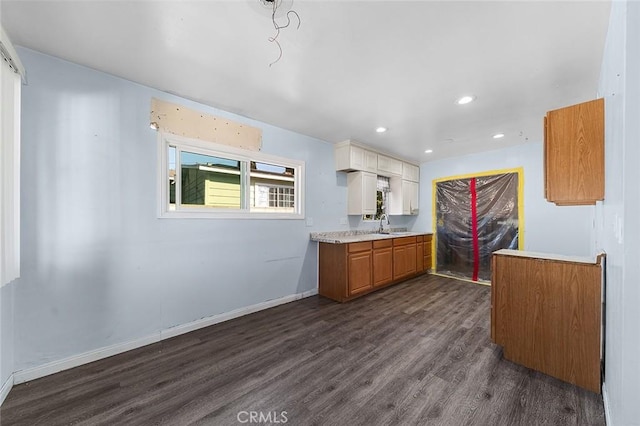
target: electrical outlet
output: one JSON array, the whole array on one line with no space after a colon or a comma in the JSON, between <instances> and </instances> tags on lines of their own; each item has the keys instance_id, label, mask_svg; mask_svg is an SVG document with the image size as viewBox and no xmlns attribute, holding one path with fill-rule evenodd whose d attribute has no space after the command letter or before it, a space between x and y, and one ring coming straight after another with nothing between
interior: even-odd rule
<instances>
[{"instance_id":1,"label":"electrical outlet","mask_svg":"<svg viewBox=\"0 0 640 426\"><path fill-rule=\"evenodd\" d=\"M312 227L314 222L313 223L313 219L312 217L308 217L307 219L306 217L306 226L308 227Z\"/></svg>"},{"instance_id":2,"label":"electrical outlet","mask_svg":"<svg viewBox=\"0 0 640 426\"><path fill-rule=\"evenodd\" d=\"M345 217L339 219L339 224L342 225L347 225L347 218L343 218Z\"/></svg>"}]
</instances>

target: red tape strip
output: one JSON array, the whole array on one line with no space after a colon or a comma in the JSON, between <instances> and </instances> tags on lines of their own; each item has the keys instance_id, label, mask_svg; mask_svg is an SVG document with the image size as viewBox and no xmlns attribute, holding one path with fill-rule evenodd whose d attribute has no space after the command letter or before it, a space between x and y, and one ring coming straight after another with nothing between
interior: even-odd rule
<instances>
[{"instance_id":1,"label":"red tape strip","mask_svg":"<svg viewBox=\"0 0 640 426\"><path fill-rule=\"evenodd\" d=\"M476 178L471 178L470 184L471 198L471 220L472 230L473 252L474 261L473 270L473 274L472 281L478 281L479 263L479 250L478 231L477 208Z\"/></svg>"}]
</instances>

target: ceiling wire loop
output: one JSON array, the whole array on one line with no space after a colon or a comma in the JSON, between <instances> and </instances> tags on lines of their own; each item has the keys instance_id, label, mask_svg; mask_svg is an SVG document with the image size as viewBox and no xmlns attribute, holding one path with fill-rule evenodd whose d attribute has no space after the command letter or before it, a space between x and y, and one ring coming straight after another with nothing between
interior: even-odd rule
<instances>
[{"instance_id":1,"label":"ceiling wire loop","mask_svg":"<svg viewBox=\"0 0 640 426\"><path fill-rule=\"evenodd\" d=\"M280 25L276 20L276 13L282 2L282 0L271 0L272 6L272 15L271 13L272 22L276 31L275 35L268 38L269 42L275 43L278 48L279 52L277 59L269 64L269 67L276 63L281 59L283 55L283 51L281 46L278 40L281 30L290 26L291 24L291 19L290 15L293 14L297 19L298 23L296 29L300 29L301 21L299 14L293 10L289 10L286 14L287 21L285 25Z\"/></svg>"}]
</instances>

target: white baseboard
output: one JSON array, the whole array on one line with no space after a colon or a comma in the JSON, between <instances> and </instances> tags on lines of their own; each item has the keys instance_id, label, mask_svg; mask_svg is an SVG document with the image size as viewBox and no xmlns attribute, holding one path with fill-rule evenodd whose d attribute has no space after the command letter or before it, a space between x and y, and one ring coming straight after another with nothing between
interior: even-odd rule
<instances>
[{"instance_id":1,"label":"white baseboard","mask_svg":"<svg viewBox=\"0 0 640 426\"><path fill-rule=\"evenodd\" d=\"M172 327L161 331L161 340L167 339L173 337L192 331L249 314L287 303L318 294L318 289L313 290L259 303L251 306L240 308L229 312L207 317L185 324Z\"/></svg>"},{"instance_id":2,"label":"white baseboard","mask_svg":"<svg viewBox=\"0 0 640 426\"><path fill-rule=\"evenodd\" d=\"M26 382L102 359L186 333L202 328L283 304L315 295L319 292L315 289L303 293L299 293L241 308L228 312L196 320L192 322L165 329L146 337L112 345L37 366L14 372L11 384L17 384Z\"/></svg>"},{"instance_id":3,"label":"white baseboard","mask_svg":"<svg viewBox=\"0 0 640 426\"><path fill-rule=\"evenodd\" d=\"M14 376L12 373L4 383L0 389L0 406L2 405L13 386L14 382Z\"/></svg>"},{"instance_id":4,"label":"white baseboard","mask_svg":"<svg viewBox=\"0 0 640 426\"><path fill-rule=\"evenodd\" d=\"M606 383L603 383L602 387L602 391L604 410L605 418L605 422L607 426L613 426L610 415L610 406L608 394L606 386Z\"/></svg>"}]
</instances>

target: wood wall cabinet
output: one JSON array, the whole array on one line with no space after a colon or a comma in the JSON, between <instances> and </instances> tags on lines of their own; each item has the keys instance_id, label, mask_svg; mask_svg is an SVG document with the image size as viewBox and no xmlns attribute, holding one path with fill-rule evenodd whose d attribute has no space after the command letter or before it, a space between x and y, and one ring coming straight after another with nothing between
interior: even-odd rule
<instances>
[{"instance_id":1,"label":"wood wall cabinet","mask_svg":"<svg viewBox=\"0 0 640 426\"><path fill-rule=\"evenodd\" d=\"M318 290L320 295L341 302L347 301L388 285L400 282L422 273L426 270L423 263L419 269L418 255L424 260L425 256L418 249L418 239L422 238L422 245L426 237L420 236L410 236L341 244L319 242L319 283Z\"/></svg>"},{"instance_id":2,"label":"wood wall cabinet","mask_svg":"<svg viewBox=\"0 0 640 426\"><path fill-rule=\"evenodd\" d=\"M492 258L491 327L491 338L497 344L503 346L506 359L598 393L600 389L601 332L601 304L602 278L601 255L595 260L547 255L510 250L498 250Z\"/></svg>"},{"instance_id":3,"label":"wood wall cabinet","mask_svg":"<svg viewBox=\"0 0 640 426\"><path fill-rule=\"evenodd\" d=\"M604 99L598 99L592 101L548 112L544 120L545 195L545 199L558 205L588 205L604 199Z\"/></svg>"}]
</instances>

